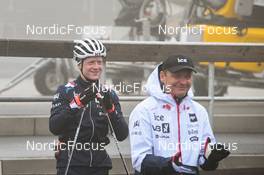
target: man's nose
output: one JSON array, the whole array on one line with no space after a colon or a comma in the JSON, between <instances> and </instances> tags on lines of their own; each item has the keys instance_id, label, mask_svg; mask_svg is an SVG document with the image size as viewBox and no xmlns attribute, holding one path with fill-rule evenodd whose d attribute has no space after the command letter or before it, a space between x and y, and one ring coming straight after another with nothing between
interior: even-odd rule
<instances>
[{"instance_id":1,"label":"man's nose","mask_svg":"<svg viewBox=\"0 0 264 175\"><path fill-rule=\"evenodd\" d=\"M101 64L100 64L96 62L95 62L93 67L96 69L99 69L101 66Z\"/></svg>"},{"instance_id":2,"label":"man's nose","mask_svg":"<svg viewBox=\"0 0 264 175\"><path fill-rule=\"evenodd\" d=\"M179 80L181 84L186 84L188 80L187 78L183 77L182 76Z\"/></svg>"}]
</instances>

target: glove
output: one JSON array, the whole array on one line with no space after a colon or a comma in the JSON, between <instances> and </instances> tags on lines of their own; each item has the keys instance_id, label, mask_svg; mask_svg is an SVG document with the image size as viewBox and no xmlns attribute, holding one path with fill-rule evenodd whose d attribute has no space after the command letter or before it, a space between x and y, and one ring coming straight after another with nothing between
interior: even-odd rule
<instances>
[{"instance_id":1,"label":"glove","mask_svg":"<svg viewBox=\"0 0 264 175\"><path fill-rule=\"evenodd\" d=\"M95 99L96 95L98 92L96 88L95 89L93 85L92 85L88 87L78 95L75 96L74 99L77 105L82 107L87 105L91 100Z\"/></svg>"},{"instance_id":2,"label":"glove","mask_svg":"<svg viewBox=\"0 0 264 175\"><path fill-rule=\"evenodd\" d=\"M111 113L115 111L115 107L111 96L111 91L108 90L108 91L103 94L102 103L103 106L108 113Z\"/></svg>"},{"instance_id":3,"label":"glove","mask_svg":"<svg viewBox=\"0 0 264 175\"><path fill-rule=\"evenodd\" d=\"M198 170L197 167L194 167L182 164L179 159L181 156L181 152L180 154L179 152L175 154L171 159L172 167L176 173L182 173L193 174L197 174Z\"/></svg>"},{"instance_id":4,"label":"glove","mask_svg":"<svg viewBox=\"0 0 264 175\"><path fill-rule=\"evenodd\" d=\"M211 141L209 137L208 137L206 142L205 145L204 156L205 160L209 161L210 162L218 162L227 157L230 153L227 148L223 145L222 144L218 144L210 145Z\"/></svg>"},{"instance_id":5,"label":"glove","mask_svg":"<svg viewBox=\"0 0 264 175\"><path fill-rule=\"evenodd\" d=\"M211 142L210 138L207 138L203 152L203 154L201 158L200 159L202 162L201 168L204 170L215 170L218 166L218 162L227 157L230 153L224 146L225 145L220 144L216 144L212 145L209 143Z\"/></svg>"}]
</instances>

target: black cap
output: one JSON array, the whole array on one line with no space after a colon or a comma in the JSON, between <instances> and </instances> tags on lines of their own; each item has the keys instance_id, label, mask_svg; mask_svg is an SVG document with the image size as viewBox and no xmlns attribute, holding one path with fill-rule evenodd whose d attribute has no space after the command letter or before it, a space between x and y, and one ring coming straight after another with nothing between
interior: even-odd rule
<instances>
[{"instance_id":1,"label":"black cap","mask_svg":"<svg viewBox=\"0 0 264 175\"><path fill-rule=\"evenodd\" d=\"M169 56L163 63L162 66L162 70L167 70L173 73L179 71L183 69L189 69L195 72L196 73L197 71L195 69L192 61L191 58L185 56L179 55L171 55L173 56Z\"/></svg>"}]
</instances>

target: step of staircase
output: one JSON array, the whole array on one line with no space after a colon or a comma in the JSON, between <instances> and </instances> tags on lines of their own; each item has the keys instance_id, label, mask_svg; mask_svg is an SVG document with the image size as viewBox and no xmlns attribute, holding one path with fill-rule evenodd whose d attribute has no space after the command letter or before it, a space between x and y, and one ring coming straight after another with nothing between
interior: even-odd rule
<instances>
[{"instance_id":1,"label":"step of staircase","mask_svg":"<svg viewBox=\"0 0 264 175\"><path fill-rule=\"evenodd\" d=\"M55 166L54 154L52 150L42 148L37 150L32 150L32 147L28 146L27 143L42 143L44 146L44 143L48 143L52 144L56 138L52 136L9 136L7 137L0 137L0 158L2 167L2 171L4 175L25 174L55 174L56 171ZM226 145L234 143L237 143L237 150L231 150L231 154L228 158L221 162L219 166L219 170L228 170L247 169L251 168L258 169L264 169L264 134L218 134L217 132L216 137L218 142L225 143ZM114 143L112 139L111 143L106 148L110 156L113 160L113 168L110 174L124 174L124 171L122 163ZM127 139L123 142L120 142L121 151L125 158L131 172L132 172L130 157L130 150L129 139Z\"/></svg>"},{"instance_id":2,"label":"step of staircase","mask_svg":"<svg viewBox=\"0 0 264 175\"><path fill-rule=\"evenodd\" d=\"M23 136L29 135L34 136L38 136L53 135L49 131L49 115L32 115L14 116L6 115L4 116L0 116L0 136L19 136L19 135ZM213 120L213 131L221 133L245 133L245 131L248 133L264 133L264 129L263 125L264 121L264 114L250 114L252 115L246 114L215 114ZM128 124L129 116L124 116ZM18 123L20 127L12 127L17 125Z\"/></svg>"},{"instance_id":3,"label":"step of staircase","mask_svg":"<svg viewBox=\"0 0 264 175\"><path fill-rule=\"evenodd\" d=\"M50 109L50 103L45 102L37 103L1 103L0 114L0 136L25 135L30 135L34 136L43 135L51 135L48 129L48 124ZM230 133L244 133L245 131L249 133L264 133L264 128L262 125L264 122L264 102L226 102L216 101L214 107L213 128L215 132ZM138 102L139 101L122 101L121 103L124 115L128 123L128 118L131 112ZM208 102L200 101L206 107L208 106ZM13 127L13 125L19 123L19 127Z\"/></svg>"}]
</instances>

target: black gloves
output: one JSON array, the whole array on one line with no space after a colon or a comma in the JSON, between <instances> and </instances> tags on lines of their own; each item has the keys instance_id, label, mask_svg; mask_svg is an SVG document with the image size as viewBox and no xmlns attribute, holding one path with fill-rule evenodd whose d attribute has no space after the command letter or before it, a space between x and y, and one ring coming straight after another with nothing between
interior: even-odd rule
<instances>
[{"instance_id":1,"label":"black gloves","mask_svg":"<svg viewBox=\"0 0 264 175\"><path fill-rule=\"evenodd\" d=\"M214 146L213 144L213 149L212 149L210 154L207 160L210 161L218 162L227 157L230 153L224 146L225 145L219 144L215 144Z\"/></svg>"},{"instance_id":2,"label":"black gloves","mask_svg":"<svg viewBox=\"0 0 264 175\"><path fill-rule=\"evenodd\" d=\"M78 95L74 97L74 99L77 105L81 107L86 106L91 100L95 99L96 95L98 92L96 87L92 85L88 87Z\"/></svg>"},{"instance_id":3,"label":"black gloves","mask_svg":"<svg viewBox=\"0 0 264 175\"><path fill-rule=\"evenodd\" d=\"M115 111L115 108L112 97L111 92L112 91L108 90L107 91L102 93L102 96L98 99L100 99L100 102L104 109L109 113L111 113Z\"/></svg>"},{"instance_id":4,"label":"black gloves","mask_svg":"<svg viewBox=\"0 0 264 175\"><path fill-rule=\"evenodd\" d=\"M218 144L210 145L211 140L209 139L211 138L207 138L207 140L205 144L204 153L203 158L205 159L205 163L200 167L203 168L205 170L213 170L217 168L218 164L218 162L227 157L230 153L230 152L224 145L220 144Z\"/></svg>"},{"instance_id":5,"label":"black gloves","mask_svg":"<svg viewBox=\"0 0 264 175\"><path fill-rule=\"evenodd\" d=\"M96 98L107 112L110 113L114 112L115 110L115 108L112 97L110 89L106 91L106 90L99 92L95 86L92 85L88 87L83 91L79 94L74 96L74 100L76 104L80 107L83 107L87 105L90 101L95 99Z\"/></svg>"}]
</instances>

